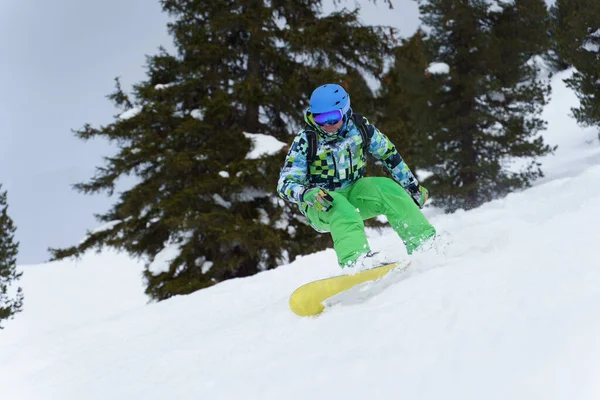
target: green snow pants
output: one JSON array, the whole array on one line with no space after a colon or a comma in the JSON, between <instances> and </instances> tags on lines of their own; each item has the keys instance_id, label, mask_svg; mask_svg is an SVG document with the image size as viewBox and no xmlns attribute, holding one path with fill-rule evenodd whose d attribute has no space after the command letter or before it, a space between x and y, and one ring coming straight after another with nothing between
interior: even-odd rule
<instances>
[{"instance_id":1,"label":"green snow pants","mask_svg":"<svg viewBox=\"0 0 600 400\"><path fill-rule=\"evenodd\" d=\"M343 267L353 265L360 256L371 251L365 234L363 221L384 214L405 245L409 255L425 241L435 235L435 229L427 220L413 200L403 188L392 179L384 177L366 177L358 180L348 188L336 191L328 191L334 200L332 208L326 212L316 210L309 206L305 212L308 221L318 230L331 233L339 265Z\"/></svg>"}]
</instances>

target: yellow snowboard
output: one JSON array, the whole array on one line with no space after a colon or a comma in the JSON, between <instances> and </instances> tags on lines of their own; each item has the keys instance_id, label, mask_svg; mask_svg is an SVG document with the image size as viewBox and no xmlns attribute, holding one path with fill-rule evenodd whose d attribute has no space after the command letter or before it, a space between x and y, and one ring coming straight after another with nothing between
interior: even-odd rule
<instances>
[{"instance_id":1,"label":"yellow snowboard","mask_svg":"<svg viewBox=\"0 0 600 400\"><path fill-rule=\"evenodd\" d=\"M342 275L323 279L311 282L304 285L295 290L290 297L289 304L292 311L299 316L312 316L321 313L325 307L322 303L331 297L362 283L376 280L382 277L392 270L399 267L406 267L410 266L410 262L401 262L386 265L362 271L352 275Z\"/></svg>"}]
</instances>

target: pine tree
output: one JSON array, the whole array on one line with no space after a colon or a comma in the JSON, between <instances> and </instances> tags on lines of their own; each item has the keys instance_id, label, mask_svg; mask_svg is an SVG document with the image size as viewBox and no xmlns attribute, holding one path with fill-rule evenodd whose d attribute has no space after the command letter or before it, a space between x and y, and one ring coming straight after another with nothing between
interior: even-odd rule
<instances>
[{"instance_id":1,"label":"pine tree","mask_svg":"<svg viewBox=\"0 0 600 400\"><path fill-rule=\"evenodd\" d=\"M110 224L107 229L92 233L81 245L52 251L56 259L80 253L92 247L110 246L145 258L148 262L145 274L148 295L160 301L176 294L186 294L230 278L248 276L292 260L298 255L325 248L330 242L319 237L298 215L296 209L285 203L275 193L277 178L285 153L250 159L246 156L253 145L243 132L266 134L286 143L301 125L308 97L315 87L325 82L343 82L354 94L352 78L364 72L377 76L381 73L386 47L383 28L362 26L358 20L358 11L339 10L329 15L322 15L320 1L292 0L269 1L257 0L200 1L186 0L161 0L162 7L172 18L169 28L178 54L172 55L161 49L160 54L148 58L148 79L134 87L133 97L124 92L117 81L117 89L109 98L127 113L108 125L97 128L87 125L76 133L82 139L105 138L117 144L119 153L109 158L90 181L75 186L82 193L113 192L118 178L127 175L135 176L138 183L122 194L109 211L99 216L99 220ZM160 270L152 262L162 258L170 260L168 268Z\"/></svg>"},{"instance_id":2,"label":"pine tree","mask_svg":"<svg viewBox=\"0 0 600 400\"><path fill-rule=\"evenodd\" d=\"M419 168L430 164L429 157L429 149L432 145L431 140L431 134L436 130L434 110L429 107L430 98L434 92L438 78L426 71L433 58L427 48L425 34L420 30L408 39L403 39L401 44L393 50L394 64L382 79L382 87L378 94L378 102L377 125L392 141L398 148L403 157L415 172Z\"/></svg>"},{"instance_id":3,"label":"pine tree","mask_svg":"<svg viewBox=\"0 0 600 400\"><path fill-rule=\"evenodd\" d=\"M8 214L7 193L4 191L0 193L0 329L4 329L1 324L3 320L12 319L16 313L22 311L23 297L22 288L14 288L14 284L19 280L23 273L17 273L16 264L16 259L18 251L18 242L14 242L14 235L16 228Z\"/></svg>"},{"instance_id":4,"label":"pine tree","mask_svg":"<svg viewBox=\"0 0 600 400\"><path fill-rule=\"evenodd\" d=\"M577 58L581 56L581 50L584 45L590 33L588 30L594 23L594 16L598 6L594 0L556 0L550 11L552 26L553 41L555 45L557 56L567 65L573 65Z\"/></svg>"},{"instance_id":5,"label":"pine tree","mask_svg":"<svg viewBox=\"0 0 600 400\"><path fill-rule=\"evenodd\" d=\"M552 10L553 21L555 28L555 38L561 57L575 67L576 71L570 79L566 80L568 86L575 90L580 100L580 106L572 110L579 123L587 126L600 125L600 88L598 84L600 80L600 2L591 0L557 0Z\"/></svg>"},{"instance_id":6,"label":"pine tree","mask_svg":"<svg viewBox=\"0 0 600 400\"><path fill-rule=\"evenodd\" d=\"M581 4L581 0L557 0L550 9L550 19L551 17L550 32L551 47L547 59L554 71L562 71L568 68L572 65L572 49L569 47L567 38L573 34L572 16L580 12Z\"/></svg>"},{"instance_id":7,"label":"pine tree","mask_svg":"<svg viewBox=\"0 0 600 400\"><path fill-rule=\"evenodd\" d=\"M538 79L539 70L532 58L548 49L548 13L543 0L515 0L513 4L502 3L492 4L483 0L424 0L419 3L423 22L432 30L428 41L436 61L448 64L450 71L430 102L436 116L438 127L433 140L436 146L430 151L434 158L433 176L423 183L434 192L433 203L442 206L449 212L460 208L469 209L519 188L525 187L542 174L535 157L548 153L550 149L537 134L546 124L539 117L549 92L549 86ZM524 168L512 171L508 162L522 157L528 162Z\"/></svg>"}]
</instances>

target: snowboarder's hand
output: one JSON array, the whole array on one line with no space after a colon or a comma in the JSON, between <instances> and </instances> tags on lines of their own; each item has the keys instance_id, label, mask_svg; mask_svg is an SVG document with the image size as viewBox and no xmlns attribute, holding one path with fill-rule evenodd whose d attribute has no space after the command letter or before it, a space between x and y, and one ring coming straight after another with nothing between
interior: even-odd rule
<instances>
[{"instance_id":1,"label":"snowboarder's hand","mask_svg":"<svg viewBox=\"0 0 600 400\"><path fill-rule=\"evenodd\" d=\"M325 189L319 188L315 188L307 191L304 194L303 200L310 206L314 208L318 211L328 212L333 206L333 198Z\"/></svg>"},{"instance_id":2,"label":"snowboarder's hand","mask_svg":"<svg viewBox=\"0 0 600 400\"><path fill-rule=\"evenodd\" d=\"M422 186L420 185L412 185L407 188L408 192L419 208L423 208L423 206L427 200L429 196L428 190Z\"/></svg>"}]
</instances>

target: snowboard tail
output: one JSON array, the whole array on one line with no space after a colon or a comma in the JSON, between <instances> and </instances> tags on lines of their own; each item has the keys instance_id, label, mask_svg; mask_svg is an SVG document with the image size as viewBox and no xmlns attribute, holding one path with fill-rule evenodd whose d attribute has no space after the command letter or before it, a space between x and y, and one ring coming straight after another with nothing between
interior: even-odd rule
<instances>
[{"instance_id":1,"label":"snowboard tail","mask_svg":"<svg viewBox=\"0 0 600 400\"><path fill-rule=\"evenodd\" d=\"M325 307L323 304L324 301L338 294L365 282L376 280L384 276L394 269L401 267L405 268L410 266L410 262L397 262L362 271L352 275L342 275L323 279L311 282L304 285L295 290L290 297L289 302L290 309L296 314L300 316L312 316L321 313Z\"/></svg>"}]
</instances>

